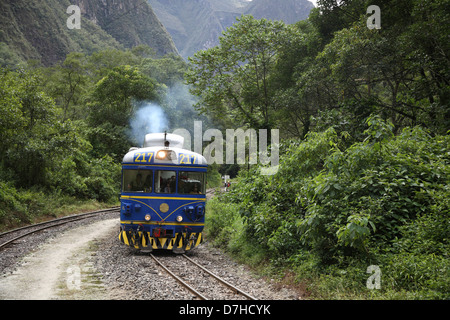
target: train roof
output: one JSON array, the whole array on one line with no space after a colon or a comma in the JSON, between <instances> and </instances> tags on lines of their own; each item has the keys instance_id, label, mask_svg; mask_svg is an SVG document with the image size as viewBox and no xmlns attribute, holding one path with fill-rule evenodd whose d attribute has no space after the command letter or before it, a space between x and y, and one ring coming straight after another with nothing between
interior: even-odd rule
<instances>
[{"instance_id":1,"label":"train roof","mask_svg":"<svg viewBox=\"0 0 450 320\"><path fill-rule=\"evenodd\" d=\"M136 165L168 165L191 166L196 166L203 167L207 166L207 161L202 155L183 148L184 138L178 135L161 133L146 135L143 148L131 148L129 152L123 157L123 164Z\"/></svg>"},{"instance_id":2,"label":"train roof","mask_svg":"<svg viewBox=\"0 0 450 320\"><path fill-rule=\"evenodd\" d=\"M146 135L145 138L143 147L145 148L150 147L164 147L166 142L168 142L170 147L175 148L181 148L182 150L184 143L184 137L183 137L179 135L163 133L152 133Z\"/></svg>"}]
</instances>

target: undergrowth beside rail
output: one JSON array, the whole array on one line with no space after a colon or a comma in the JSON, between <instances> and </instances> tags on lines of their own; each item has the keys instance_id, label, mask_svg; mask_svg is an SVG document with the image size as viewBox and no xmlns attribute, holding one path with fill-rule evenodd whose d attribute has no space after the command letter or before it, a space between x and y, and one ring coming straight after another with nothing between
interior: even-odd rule
<instances>
[{"instance_id":1,"label":"undergrowth beside rail","mask_svg":"<svg viewBox=\"0 0 450 320\"><path fill-rule=\"evenodd\" d=\"M332 128L324 132L310 133L304 141L292 141L281 146L280 165L277 175L271 176L260 175L257 167L241 173L230 192L222 194L208 202L206 228L209 241L225 249L237 259L258 268L262 273L283 278L286 273L294 273L297 282L312 299L450 299L450 192L449 188L450 170L450 136L432 136L420 128L406 128L398 135L394 135L390 124L375 117L369 119L365 140L347 147L343 137L338 136Z\"/></svg>"},{"instance_id":2,"label":"undergrowth beside rail","mask_svg":"<svg viewBox=\"0 0 450 320\"><path fill-rule=\"evenodd\" d=\"M7 183L0 181L0 202L2 206L0 209L0 232L30 224L44 221L67 215L97 210L113 206L119 204L112 201L107 203L98 201L94 199L79 199L75 197L64 195L59 192L49 193L38 190L23 190L17 189Z\"/></svg>"}]
</instances>

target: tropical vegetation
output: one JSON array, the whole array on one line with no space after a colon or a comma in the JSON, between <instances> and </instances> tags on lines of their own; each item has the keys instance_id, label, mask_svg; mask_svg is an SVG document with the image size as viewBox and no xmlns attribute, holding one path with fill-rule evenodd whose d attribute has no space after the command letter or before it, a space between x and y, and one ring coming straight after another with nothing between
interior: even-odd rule
<instances>
[{"instance_id":1,"label":"tropical vegetation","mask_svg":"<svg viewBox=\"0 0 450 320\"><path fill-rule=\"evenodd\" d=\"M380 0L381 30L367 27L369 1L351 0L320 0L307 19L291 24L243 15L223 33L217 46L197 52L187 63L175 53L159 57L146 45L124 50L112 48L71 53L61 62L45 67L35 60L22 65L7 45L0 44L0 205L0 227L4 229L61 213L62 208L116 204L120 185L120 160L131 145L139 143L130 135L130 121L137 110L148 101L158 105L167 112L168 129L185 128L192 132L194 119L203 120L203 129L274 129L280 132L279 165L272 176L261 174L262 164L215 164L211 166L210 187L220 185L220 174L231 174L233 181L231 189L209 201L207 211L207 240L272 277L288 275L310 298L450 299L450 210L449 206L450 154L450 83L449 70L450 0ZM377 289L372 288L373 275L382 281Z\"/></svg>"},{"instance_id":2,"label":"tropical vegetation","mask_svg":"<svg viewBox=\"0 0 450 320\"><path fill-rule=\"evenodd\" d=\"M208 233L210 241L271 274L292 274L307 295L317 298L446 299L450 296L449 241L450 236L449 183L450 171L449 44L449 1L380 1L381 29L367 28L369 1L342 1L322 0L306 20L292 25L244 16L224 33L217 47L198 52L191 59L186 79L192 86L192 92L200 97L198 109L220 119L226 126L259 129L279 129L282 140L279 146L280 162L277 173L271 176L261 174L262 165L243 166L230 191L209 202ZM381 284L378 290L370 285L372 265L378 267Z\"/></svg>"}]
</instances>

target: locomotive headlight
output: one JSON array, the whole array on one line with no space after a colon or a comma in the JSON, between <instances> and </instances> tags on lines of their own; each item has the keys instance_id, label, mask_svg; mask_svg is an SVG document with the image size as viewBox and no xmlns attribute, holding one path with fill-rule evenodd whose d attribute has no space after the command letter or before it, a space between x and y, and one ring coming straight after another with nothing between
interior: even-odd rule
<instances>
[{"instance_id":1,"label":"locomotive headlight","mask_svg":"<svg viewBox=\"0 0 450 320\"><path fill-rule=\"evenodd\" d=\"M151 216L152 215L149 214L145 215L145 219L146 221L150 221L151 220Z\"/></svg>"},{"instance_id":2,"label":"locomotive headlight","mask_svg":"<svg viewBox=\"0 0 450 320\"><path fill-rule=\"evenodd\" d=\"M166 159L167 155L167 152L164 150L160 150L159 152L158 150L157 157L158 159L162 160Z\"/></svg>"},{"instance_id":3,"label":"locomotive headlight","mask_svg":"<svg viewBox=\"0 0 450 320\"><path fill-rule=\"evenodd\" d=\"M180 215L181 216L177 216L176 220L178 221L176 222L182 222L183 221L183 217Z\"/></svg>"}]
</instances>

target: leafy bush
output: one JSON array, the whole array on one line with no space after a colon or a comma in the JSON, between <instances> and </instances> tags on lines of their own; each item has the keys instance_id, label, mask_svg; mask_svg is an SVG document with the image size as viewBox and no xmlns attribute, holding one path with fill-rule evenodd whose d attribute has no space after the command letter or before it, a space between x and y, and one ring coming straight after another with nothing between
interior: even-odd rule
<instances>
[{"instance_id":1,"label":"leafy bush","mask_svg":"<svg viewBox=\"0 0 450 320\"><path fill-rule=\"evenodd\" d=\"M33 221L35 217L48 213L48 207L45 193L37 188L26 190L16 189L11 182L6 182L0 181L0 229L5 229L19 225L29 224Z\"/></svg>"},{"instance_id":2,"label":"leafy bush","mask_svg":"<svg viewBox=\"0 0 450 320\"><path fill-rule=\"evenodd\" d=\"M450 227L448 223L450 216L449 204L450 194L449 186L450 166L449 136L431 136L422 128L406 128L396 137L392 132L394 126L377 117L370 117L367 122L366 139L345 149L344 145L333 129L320 133L310 133L303 142L292 141L287 145L283 145L279 171L275 176L258 176L258 167L241 174L231 192L214 201L211 210L215 226L210 231L210 237L229 245L232 241L246 247L252 246L255 252L265 252L265 256L276 261L283 260L295 269L309 274L330 272L335 268L342 271L328 278L318 277L320 283L337 284L365 292L366 267L378 263L383 270L385 289L382 294L393 297L399 292L406 292L400 295L415 298L446 298L449 291L448 276ZM238 214L242 218L241 229L236 233L231 227L238 219ZM354 277L345 274L347 269L359 275Z\"/></svg>"},{"instance_id":3,"label":"leafy bush","mask_svg":"<svg viewBox=\"0 0 450 320\"><path fill-rule=\"evenodd\" d=\"M224 198L224 200L237 204L240 215L245 219L246 224L245 231L246 237L266 250L275 253L286 253L294 252L299 245L299 236L296 222L305 215L305 208L302 204L304 197L298 193L310 178L321 171L325 160L337 146L337 137L335 132L332 128L322 133L310 133L303 143L294 140L280 147L284 154L280 159L280 165L278 173L273 176L260 175L257 166L248 172L242 172L238 182Z\"/></svg>"},{"instance_id":4,"label":"leafy bush","mask_svg":"<svg viewBox=\"0 0 450 320\"><path fill-rule=\"evenodd\" d=\"M115 199L120 190L120 186L121 168L120 164L115 163L113 159L107 155L100 159L95 159L90 162L90 174L83 180L87 187L87 193L92 198L103 202L107 202Z\"/></svg>"},{"instance_id":5,"label":"leafy bush","mask_svg":"<svg viewBox=\"0 0 450 320\"><path fill-rule=\"evenodd\" d=\"M450 171L448 160L448 136L431 138L422 128L405 129L399 136L395 137L390 133L391 128L379 119L371 119L370 128L366 133L370 137L363 142L354 144L344 152L337 151L327 159L324 171L313 179L305 189L307 209L306 217L299 222L304 242L311 244L314 250L323 252L323 257L326 258L347 253L354 254L348 247L356 248L358 252L369 254L369 248L388 244L400 235L401 227L428 211L438 204L432 194L436 192L449 195L448 186Z\"/></svg>"},{"instance_id":6,"label":"leafy bush","mask_svg":"<svg viewBox=\"0 0 450 320\"><path fill-rule=\"evenodd\" d=\"M218 245L226 248L233 239L242 235L240 231L242 222L242 220L238 214L238 205L230 203L222 204L218 198L214 198L207 202L207 216L205 224L205 229L207 232L207 237L211 237L211 240Z\"/></svg>"},{"instance_id":7,"label":"leafy bush","mask_svg":"<svg viewBox=\"0 0 450 320\"><path fill-rule=\"evenodd\" d=\"M16 189L11 185L13 184L0 181L0 225L10 225L14 222L24 222L29 221L29 219L25 205L21 203L21 198Z\"/></svg>"},{"instance_id":8,"label":"leafy bush","mask_svg":"<svg viewBox=\"0 0 450 320\"><path fill-rule=\"evenodd\" d=\"M218 171L217 165L215 164L213 164L208 166L207 179L207 188L214 188L221 187L223 183L222 180L221 175Z\"/></svg>"}]
</instances>

